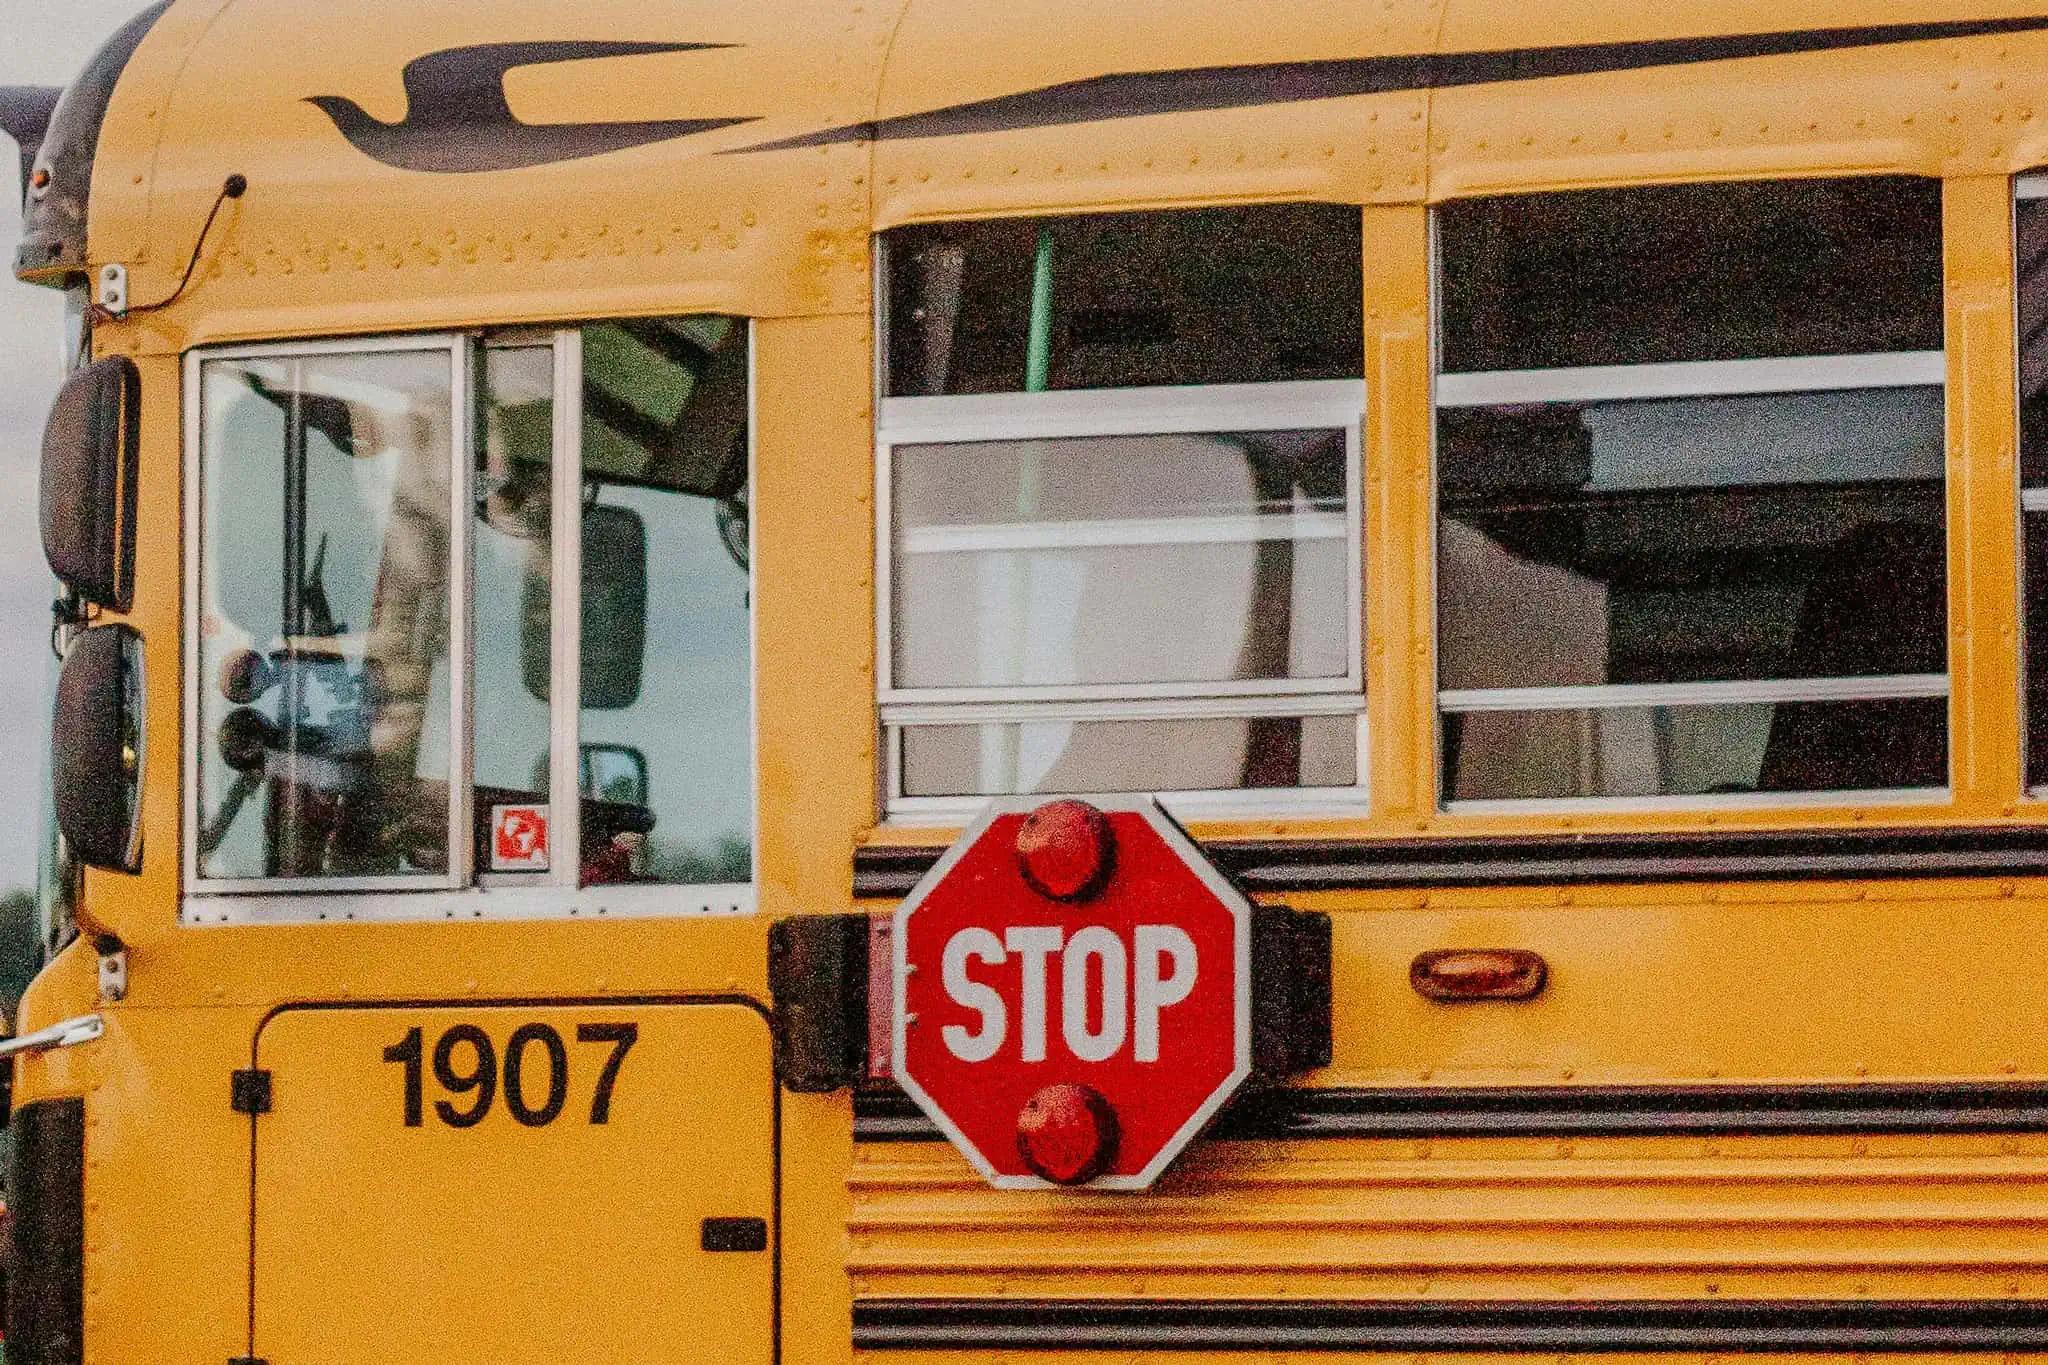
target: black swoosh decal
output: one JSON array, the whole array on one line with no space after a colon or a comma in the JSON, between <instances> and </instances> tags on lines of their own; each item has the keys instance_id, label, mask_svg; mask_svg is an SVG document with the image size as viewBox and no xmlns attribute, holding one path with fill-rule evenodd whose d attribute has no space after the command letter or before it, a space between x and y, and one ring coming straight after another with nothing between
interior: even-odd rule
<instances>
[{"instance_id":1,"label":"black swoosh decal","mask_svg":"<svg viewBox=\"0 0 2048 1365\"><path fill-rule=\"evenodd\" d=\"M512 112L504 91L505 74L516 67L591 59L721 49L728 44L601 41L489 43L431 53L408 63L402 74L409 105L404 120L391 124L375 119L353 101L333 94L309 97L358 151L398 169L439 173L472 173L551 164L686 136L751 121L746 117L536 125L520 121Z\"/></svg>"},{"instance_id":2,"label":"black swoosh decal","mask_svg":"<svg viewBox=\"0 0 2048 1365\"><path fill-rule=\"evenodd\" d=\"M2048 17L1930 22L1445 54L1402 55L1111 74L734 149L751 153L873 140L899 140L1051 127L1179 112L1194 112L1685 65L1767 56L1841 50L2048 29Z\"/></svg>"}]
</instances>

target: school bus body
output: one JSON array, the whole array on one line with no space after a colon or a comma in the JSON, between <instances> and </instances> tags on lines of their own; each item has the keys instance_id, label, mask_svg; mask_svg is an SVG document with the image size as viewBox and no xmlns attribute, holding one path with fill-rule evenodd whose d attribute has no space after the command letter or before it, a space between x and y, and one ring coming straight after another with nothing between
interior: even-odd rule
<instances>
[{"instance_id":1,"label":"school bus body","mask_svg":"<svg viewBox=\"0 0 2048 1365\"><path fill-rule=\"evenodd\" d=\"M132 623L146 641L151 754L181 753L181 357L200 345L710 312L753 319L758 913L736 918L192 926L181 922L178 764L162 757L145 783L142 873L85 875L81 939L50 964L21 1006L22 1030L98 1009L105 1038L21 1062L14 1103L84 1098L84 1360L222 1362L258 1351L282 1362L324 1359L320 1323L358 1343L379 1328L377 1302L459 1302L490 1330L454 1346L417 1322L389 1322L390 1359L703 1359L691 1342L740 1342L732 1358L832 1361L906 1344L928 1363L992 1359L993 1337L891 1334L888 1300L1447 1302L2048 1300L2048 1121L1955 1121L1985 1087L2048 1081L2040 983L2048 978L2048 883L2030 875L1676 876L1469 886L1337 884L1261 894L1334 919L1334 1064L1305 1083L1335 1090L1510 1088L1535 1108L1522 1129L1484 1122L1199 1142L1154 1192L1119 1198L990 1191L943 1142L879 1141L847 1095L775 1094L766 1043L766 927L778 917L889 906L853 892L856 848L944 845L952 831L885 828L876 821L874 234L938 219L1292 201L1357 204L1364 225L1365 579L1370 815L1198 822L1199 842L1489 840L1521 835L2037 828L2048 816L2022 784L2011 178L2048 160L2048 27L1709 61L1684 60L1466 85L1391 79L1376 93L893 132L889 120L1117 75L2035 17L1999 0L1507 5L1476 0L1058 3L838 0L335 5L179 0L148 31L113 91L93 174L86 266L124 263L133 300L171 295L227 174L246 175L178 303L94 326L95 352L132 355L142 374L142 519ZM1941 178L1946 278L1951 791L1923 806L1478 816L1438 810L1434 686L1430 205L1457 196L1658 182L1876 174ZM604 1254L605 1283L577 1281L573 1250L656 1236L606 1197L544 1197L524 1129L472 1134L469 1197L434 1194L388 1244L357 1244L347 1202L376 1184L389 1113L331 1105L251 1168L296 1074L279 1062L277 1111L252 1118L228 1102L260 1032L321 1020L307 1005L383 1012L289 1044L308 1076L329 1047L384 1047L414 1015L492 1010L571 1024L590 1011L697 1009L706 1126L662 1135L604 1174L654 1192L772 1146L774 1283L671 1303L679 1262ZM747 119L598 156L472 174L391 167L353 147L311 96L342 95L388 126L409 118L401 72L421 55L481 43L576 40L720 46L512 69L504 89L524 124ZM1443 946L1518 946L1547 959L1552 988L1517 1007L1442 1007L1410 989L1409 961ZM1864 1115L1774 1132L1735 1096L1722 1123L1669 1120L1672 1087L1804 1086ZM1589 1087L1640 1086L1666 1121L1581 1123ZM127 998L99 1003L92 935L117 934L130 956ZM1156 1337L1114 1344L1074 1328L1064 1359L1122 1361ZM1912 1087L1936 1082L1966 1098L1915 1112ZM362 1301L339 1313L330 1256ZM265 1260L273 1226L304 1255ZM1484 1346L1446 1331L1414 1349ZM1059 1347L1054 1328L1001 1349Z\"/></svg>"}]
</instances>

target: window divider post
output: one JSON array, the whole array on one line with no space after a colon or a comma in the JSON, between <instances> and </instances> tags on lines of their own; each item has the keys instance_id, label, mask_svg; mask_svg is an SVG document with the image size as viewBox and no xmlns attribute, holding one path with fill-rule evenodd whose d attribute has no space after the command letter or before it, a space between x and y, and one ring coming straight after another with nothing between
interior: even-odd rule
<instances>
[{"instance_id":1,"label":"window divider post","mask_svg":"<svg viewBox=\"0 0 2048 1365\"><path fill-rule=\"evenodd\" d=\"M448 563L450 705L448 771L449 794L448 873L443 883L456 889L473 885L475 878L473 723L474 711L474 672L472 527L477 429L474 407L478 397L475 375L481 352L476 336L455 337L451 346L451 452Z\"/></svg>"},{"instance_id":2,"label":"window divider post","mask_svg":"<svg viewBox=\"0 0 2048 1365\"><path fill-rule=\"evenodd\" d=\"M574 890L579 886L581 873L580 613L581 603L582 443L582 332L569 327L555 332L550 535L550 836L549 884Z\"/></svg>"}]
</instances>

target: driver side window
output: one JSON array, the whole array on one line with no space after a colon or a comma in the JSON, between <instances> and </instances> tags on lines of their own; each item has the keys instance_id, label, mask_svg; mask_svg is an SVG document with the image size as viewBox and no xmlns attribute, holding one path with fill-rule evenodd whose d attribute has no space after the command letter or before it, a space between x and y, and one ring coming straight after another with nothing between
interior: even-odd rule
<instances>
[{"instance_id":1,"label":"driver side window","mask_svg":"<svg viewBox=\"0 0 2048 1365\"><path fill-rule=\"evenodd\" d=\"M197 892L527 889L657 884L702 887L695 909L740 909L752 869L746 325L733 318L693 317L494 336L255 348L192 358L197 423L188 732L188 888Z\"/></svg>"}]
</instances>

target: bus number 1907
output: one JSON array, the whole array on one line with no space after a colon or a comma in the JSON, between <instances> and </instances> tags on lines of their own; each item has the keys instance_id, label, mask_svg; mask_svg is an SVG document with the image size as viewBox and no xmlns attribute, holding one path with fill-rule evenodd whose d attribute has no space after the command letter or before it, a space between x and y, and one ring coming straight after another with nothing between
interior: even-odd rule
<instances>
[{"instance_id":1,"label":"bus number 1907","mask_svg":"<svg viewBox=\"0 0 2048 1365\"><path fill-rule=\"evenodd\" d=\"M566 1108L569 1083L569 1056L563 1038L552 1025L531 1022L515 1029L505 1043L501 1073L498 1052L489 1035L476 1024L458 1023L443 1032L431 1050L431 1067L437 1084L450 1098L436 1099L433 1109L441 1124L465 1129L479 1124L490 1111L502 1085L506 1109L519 1124L536 1128L553 1123ZM579 1023L575 1041L611 1045L599 1072L589 1112L589 1122L596 1126L608 1123L614 1088L622 1063L637 1039L638 1024L629 1022ZM424 1115L424 1073L427 1061L423 1030L417 1026L383 1052L383 1061L404 1066L404 1126L421 1127Z\"/></svg>"}]
</instances>

